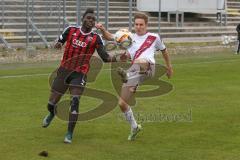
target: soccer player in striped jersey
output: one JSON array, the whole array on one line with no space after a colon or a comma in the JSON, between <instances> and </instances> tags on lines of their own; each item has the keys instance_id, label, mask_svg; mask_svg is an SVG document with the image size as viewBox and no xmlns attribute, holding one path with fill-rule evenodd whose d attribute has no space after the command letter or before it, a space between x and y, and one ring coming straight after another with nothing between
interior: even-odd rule
<instances>
[{"instance_id":1,"label":"soccer player in striped jersey","mask_svg":"<svg viewBox=\"0 0 240 160\"><path fill-rule=\"evenodd\" d=\"M61 49L61 47L65 44L65 48L63 56L61 62L60 66L57 71L57 75L53 82L51 86L51 92L47 106L49 113L44 119L42 126L44 127L48 127L53 119L55 115L55 109L57 104L68 89L69 89L71 97L71 107L69 116L68 129L66 136L65 134L64 143L71 143L74 129L78 118L79 108L79 103L82 92L83 93L86 82L87 73L88 73L90 66L89 67L90 60L95 50L96 50L101 58L104 62L115 62L116 58L109 55L104 49L103 43L101 37L96 33L91 30L95 25L95 17L93 9L87 9L83 15L82 20L82 27L70 26L66 28L60 36L54 47L57 49Z\"/></svg>"},{"instance_id":2,"label":"soccer player in striped jersey","mask_svg":"<svg viewBox=\"0 0 240 160\"><path fill-rule=\"evenodd\" d=\"M131 108L128 103L129 103L130 99L135 92L137 88L145 79L149 77L154 76L155 66L155 61L154 54L155 56L155 51L160 50L162 53L164 60L166 64L166 69L167 69L166 73L169 79L173 73L173 69L171 63L168 52L163 42L158 34L147 32L148 20L148 16L140 12L135 14L134 19L134 25L135 33L132 39L132 44L127 50L125 57L127 57L131 60L132 64L130 68L126 71L121 68L119 68L118 72L122 79L123 83L121 93L120 92L119 104L121 111L125 114L126 120L130 123L131 127L131 131L128 137L128 140L134 140L139 132L142 128L140 124L137 123L134 117L133 112ZM101 30L104 38L108 40L113 40L113 35L106 30L102 24L97 24L96 27Z\"/></svg>"}]
</instances>

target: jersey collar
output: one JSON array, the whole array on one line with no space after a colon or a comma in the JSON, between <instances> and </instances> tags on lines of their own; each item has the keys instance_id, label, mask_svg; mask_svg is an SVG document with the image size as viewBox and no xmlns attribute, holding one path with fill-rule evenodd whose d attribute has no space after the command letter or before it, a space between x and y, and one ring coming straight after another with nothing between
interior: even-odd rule
<instances>
[{"instance_id":1,"label":"jersey collar","mask_svg":"<svg viewBox=\"0 0 240 160\"><path fill-rule=\"evenodd\" d=\"M88 34L92 33L92 29L91 31L87 33L83 32L81 28L83 27L80 27L80 32L84 35L90 35Z\"/></svg>"}]
</instances>

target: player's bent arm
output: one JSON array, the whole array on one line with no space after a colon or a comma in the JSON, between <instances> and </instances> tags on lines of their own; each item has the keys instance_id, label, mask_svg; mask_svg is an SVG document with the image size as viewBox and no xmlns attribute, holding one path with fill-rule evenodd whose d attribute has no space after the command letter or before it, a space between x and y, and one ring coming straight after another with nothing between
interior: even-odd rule
<instances>
[{"instance_id":1,"label":"player's bent arm","mask_svg":"<svg viewBox=\"0 0 240 160\"><path fill-rule=\"evenodd\" d=\"M114 36L109 32L106 30L102 31L102 32L104 39L108 40L109 41L113 41L114 40Z\"/></svg>"},{"instance_id":2,"label":"player's bent arm","mask_svg":"<svg viewBox=\"0 0 240 160\"><path fill-rule=\"evenodd\" d=\"M113 41L114 39L114 38L113 34L112 34L106 30L104 26L100 23L99 22L96 26L96 28L100 30L102 34L103 38L109 41Z\"/></svg>"},{"instance_id":3,"label":"player's bent arm","mask_svg":"<svg viewBox=\"0 0 240 160\"><path fill-rule=\"evenodd\" d=\"M96 49L98 53L98 54L104 62L115 62L117 61L115 56L112 56L107 53L103 44L101 37L98 35L96 42Z\"/></svg>"},{"instance_id":4,"label":"player's bent arm","mask_svg":"<svg viewBox=\"0 0 240 160\"><path fill-rule=\"evenodd\" d=\"M167 69L167 77L170 78L171 78L173 74L173 70L170 58L169 54L166 48L165 50L163 50L161 51L166 65Z\"/></svg>"},{"instance_id":5,"label":"player's bent arm","mask_svg":"<svg viewBox=\"0 0 240 160\"><path fill-rule=\"evenodd\" d=\"M61 48L66 41L67 39L68 33L69 35L70 27L66 27L68 28L64 29L63 33L60 35L57 41L54 46L55 49L61 49Z\"/></svg>"}]
</instances>

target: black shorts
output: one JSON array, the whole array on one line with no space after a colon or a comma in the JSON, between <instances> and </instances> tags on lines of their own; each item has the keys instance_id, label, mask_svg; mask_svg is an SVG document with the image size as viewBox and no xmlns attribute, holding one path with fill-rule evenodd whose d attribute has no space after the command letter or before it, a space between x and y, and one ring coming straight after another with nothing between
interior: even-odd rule
<instances>
[{"instance_id":1,"label":"black shorts","mask_svg":"<svg viewBox=\"0 0 240 160\"><path fill-rule=\"evenodd\" d=\"M66 69L62 67L59 67L58 71L57 69L57 75L53 81L51 85L51 90L60 94L64 94L68 89L71 86L75 87L79 87L83 90L86 84L87 76L84 74L80 72L72 71Z\"/></svg>"}]
</instances>

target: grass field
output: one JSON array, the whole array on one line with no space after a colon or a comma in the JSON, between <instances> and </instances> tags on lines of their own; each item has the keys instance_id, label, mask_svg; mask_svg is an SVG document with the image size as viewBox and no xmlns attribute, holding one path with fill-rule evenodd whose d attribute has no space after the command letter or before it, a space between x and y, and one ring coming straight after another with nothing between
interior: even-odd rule
<instances>
[{"instance_id":1,"label":"grass field","mask_svg":"<svg viewBox=\"0 0 240 160\"><path fill-rule=\"evenodd\" d=\"M0 159L13 160L35 160L40 159L63 160L114 160L122 159L131 160L141 159L172 160L239 160L240 154L240 56L227 53L207 53L209 54L181 55L173 55L172 60L175 72L174 77L169 80L163 78L174 86L174 90L167 94L159 97L137 99L138 104L133 110L143 116L147 116L159 112L166 115L182 115L191 113L190 118L186 121L166 119L161 121L143 123L144 130L139 135L136 141L130 142L126 140L129 132L129 125L119 117L121 111L117 107L111 112L100 118L91 121L78 123L75 132L72 145L67 145L63 143L67 123L56 118L48 129L41 128L42 118L47 114L46 105L49 93L48 78L48 74L57 67L57 62L48 62L28 64L0 64L0 148ZM95 83L90 86L116 95L110 80L110 70L103 70ZM83 97L81 101L80 111L87 110L100 102L92 98ZM49 157L43 158L37 154L46 149L49 153ZM109 65L105 65L104 68L109 68Z\"/></svg>"}]
</instances>

